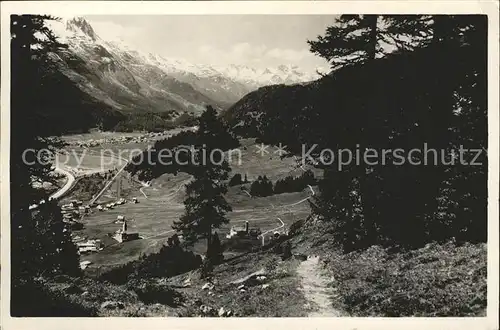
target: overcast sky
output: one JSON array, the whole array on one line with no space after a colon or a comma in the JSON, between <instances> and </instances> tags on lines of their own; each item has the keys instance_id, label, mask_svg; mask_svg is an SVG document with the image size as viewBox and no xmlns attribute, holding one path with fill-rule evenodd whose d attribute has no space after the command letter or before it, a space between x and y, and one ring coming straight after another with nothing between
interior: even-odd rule
<instances>
[{"instance_id":1,"label":"overcast sky","mask_svg":"<svg viewBox=\"0 0 500 330\"><path fill-rule=\"evenodd\" d=\"M260 67L275 66L281 64L289 64L296 65L306 70L314 70L318 67L329 67L327 62L309 52L309 47L305 40L316 38L320 34L324 34L326 27L333 22L335 16L277 15L242 15L156 16L89 16L85 17L93 27L96 33L104 39L120 38L133 46L138 47L144 51L155 53L169 57L182 58L194 63L223 65L232 64L239 64Z\"/></svg>"}]
</instances>

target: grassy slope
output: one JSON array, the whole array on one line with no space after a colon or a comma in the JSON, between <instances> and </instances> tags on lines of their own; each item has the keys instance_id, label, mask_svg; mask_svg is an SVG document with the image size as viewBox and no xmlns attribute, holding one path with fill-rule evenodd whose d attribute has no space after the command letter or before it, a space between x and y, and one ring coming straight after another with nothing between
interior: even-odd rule
<instances>
[{"instance_id":1,"label":"grassy slope","mask_svg":"<svg viewBox=\"0 0 500 330\"><path fill-rule=\"evenodd\" d=\"M300 284L295 269L298 262L294 260L282 262L279 256L270 252L258 252L243 255L230 260L223 264L215 267L211 281L215 283L214 290L201 290L202 286L207 283L207 279L200 279L197 271L171 278L168 282L174 285L181 285L186 278L190 278L191 286L187 288L178 289L186 298L189 303L178 310L181 316L195 316L199 314L199 304L207 305L217 310L222 307L227 310L231 310L235 316L246 317L294 317L307 316L304 307L305 299L299 288ZM266 279L254 285L245 285L245 292L241 292L237 289L240 284L230 283L262 269L266 272Z\"/></svg>"},{"instance_id":2,"label":"grassy slope","mask_svg":"<svg viewBox=\"0 0 500 330\"><path fill-rule=\"evenodd\" d=\"M202 287L208 280L200 278L200 272L196 270L170 278L152 279L145 279L145 283L151 288L147 294L140 294L145 291L140 283L128 283L124 285L116 285L88 278L78 279L64 278L49 282L43 281L44 285L51 293L51 297L58 297L64 306L70 304L95 316L107 317L120 316L151 316L155 317L176 316L200 316L200 306L205 305L213 308L216 317L220 307L230 310L234 316L245 317L298 317L307 315L304 308L305 300L300 288L300 282L295 271L298 261L292 260L283 262L279 256L271 252L258 252L241 255L215 267L211 281L216 284L213 290L203 290ZM239 284L230 283L261 269L265 270L266 278L258 283L246 285L246 293L238 290ZM123 308L106 309L101 306L104 301L123 302ZM191 285L183 288L183 283L189 277Z\"/></svg>"},{"instance_id":3,"label":"grassy slope","mask_svg":"<svg viewBox=\"0 0 500 330\"><path fill-rule=\"evenodd\" d=\"M173 234L171 227L172 223L182 215L184 209L182 203L184 196L182 189L178 191L178 186L190 176L179 174L178 176L166 175L154 181L152 187L143 189L148 196L147 200L138 190L132 195L139 197L140 203L136 204L129 203L104 212L94 212L83 220L85 227L77 235L100 239L109 246L98 253L85 256L81 260L88 260L93 262L90 268L101 266L111 266L127 262L137 258L141 254L146 254L158 251L167 238ZM226 197L233 208L233 212L227 214L231 222L218 230L222 237L229 232L230 225L243 225L243 221L250 221L250 227L258 227L263 231L278 227L280 223L277 218L281 219L288 225L300 218L306 218L310 211L308 204L305 202L285 208L278 206L292 204L303 199L309 195L307 191L295 193L282 194L265 198L259 198L251 199L236 187L232 187ZM137 231L146 239L118 244L113 240L108 238L107 234L120 228L119 224L114 223L118 215L125 215L128 220L128 227L130 231ZM203 241L195 246L195 251L202 252L206 248ZM106 193L101 200L110 200Z\"/></svg>"},{"instance_id":4,"label":"grassy slope","mask_svg":"<svg viewBox=\"0 0 500 330\"><path fill-rule=\"evenodd\" d=\"M372 247L366 251L341 254L333 246L327 231L319 231L317 226L314 230L307 228L293 238L293 252L321 256L325 272L331 277L331 285L334 289L331 298L333 308L351 316L484 316L486 304L486 248L484 244L457 246L451 243L439 245L431 244L421 249L402 253L389 253L379 247ZM147 300L140 296L134 283L118 286L87 279L78 280L71 285L67 283L50 285L52 290L68 296L70 300L88 309L94 309L99 316L200 316L200 305L210 306L215 312L221 307L232 312L234 316L267 317L306 316L308 312L307 302L301 290L301 279L296 272L300 261L294 258L282 261L279 254L269 250L248 253L232 258L227 258L224 263L215 267L210 281L215 284L212 290L202 290L203 285L209 280L201 278L197 270L169 278L145 280L161 294L148 295L157 299L167 295L174 295L180 304ZM263 268L266 278L260 282L246 285L245 292L240 292L238 285L231 283ZM121 301L125 305L123 309L107 310L100 307L105 300ZM191 284L187 287L183 286L188 277Z\"/></svg>"},{"instance_id":5,"label":"grassy slope","mask_svg":"<svg viewBox=\"0 0 500 330\"><path fill-rule=\"evenodd\" d=\"M167 298L170 298L171 294L175 292L159 283L153 283L164 290L163 295L166 298L160 303L152 301L139 294L138 286L128 285L124 285L120 286L96 281L88 278L80 279L63 278L56 281L49 282L43 281L44 285L50 292L53 300L56 297L72 305L79 306L79 308L85 310L88 316L113 317L137 317L160 316L176 316L176 308L175 297L170 302L166 303ZM123 303L123 308L103 308L102 304L107 301L118 302ZM62 316L54 309L54 316Z\"/></svg>"},{"instance_id":6,"label":"grassy slope","mask_svg":"<svg viewBox=\"0 0 500 330\"><path fill-rule=\"evenodd\" d=\"M423 248L406 252L391 253L379 247L375 246L365 251L346 254L339 253L334 247L327 231L317 227L313 231L309 227L292 239L294 253L313 255L320 255L325 273L330 276L332 291L331 301L334 308L352 316L484 316L486 307L486 244L479 244L458 246L451 242L444 244L429 244ZM200 289L206 280L197 279L194 272L172 278L169 283L180 285L187 277L191 278L192 287L181 290L190 300L200 299L201 303L217 308L229 308L241 316L305 316L307 312L306 301L300 289L301 283L296 271L299 261L293 258L283 262L277 255L270 252L262 251L243 255L216 267L214 273L215 287L212 294L208 294L208 290ZM263 283L270 284L269 288L263 289L261 284L248 288L247 292L241 294L231 282L262 268L267 269L268 277ZM196 305L183 307L180 313L186 315L196 314Z\"/></svg>"}]
</instances>

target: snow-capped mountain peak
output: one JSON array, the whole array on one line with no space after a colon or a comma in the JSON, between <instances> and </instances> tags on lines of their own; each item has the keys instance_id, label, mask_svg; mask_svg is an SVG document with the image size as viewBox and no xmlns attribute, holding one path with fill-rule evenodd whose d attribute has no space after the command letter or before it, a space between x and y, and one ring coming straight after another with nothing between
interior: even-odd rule
<instances>
[{"instance_id":1,"label":"snow-capped mountain peak","mask_svg":"<svg viewBox=\"0 0 500 330\"><path fill-rule=\"evenodd\" d=\"M92 40L95 41L97 40L97 36L94 30L90 24L82 17L75 17L65 21L66 29L76 34L83 35L88 37Z\"/></svg>"},{"instance_id":2,"label":"snow-capped mountain peak","mask_svg":"<svg viewBox=\"0 0 500 330\"><path fill-rule=\"evenodd\" d=\"M104 40L96 32L88 21L82 17L72 17L53 22L49 26L60 39L69 46L71 60L62 53L60 57L64 62L64 73L88 93L118 109L136 107L131 103L140 102L141 107L161 109L170 107L177 110L200 111L206 103L219 105L224 107L232 104L248 93L262 86L273 84L292 84L305 82L317 79L317 75L301 71L297 66L285 64L272 68L256 68L239 64L221 66L190 62L181 58L170 57L166 54L156 54L138 49L119 37Z\"/></svg>"},{"instance_id":3,"label":"snow-capped mountain peak","mask_svg":"<svg viewBox=\"0 0 500 330\"><path fill-rule=\"evenodd\" d=\"M251 89L253 89L270 84L292 84L310 81L319 78L316 72L312 73L301 70L297 65L287 64L283 64L276 67L260 68L255 68L239 64L232 64L225 66L220 66L196 63L191 63L183 59L175 58L158 54L146 53L129 44L121 38L116 37L111 40L101 40L92 27L83 17L76 17L63 20L65 29L62 32L60 25L57 30L58 34L65 39L84 39L106 45L119 52L129 52L140 56L149 64L159 66L168 73L173 74L187 73L206 78L211 77L216 77L233 80L246 85Z\"/></svg>"}]
</instances>

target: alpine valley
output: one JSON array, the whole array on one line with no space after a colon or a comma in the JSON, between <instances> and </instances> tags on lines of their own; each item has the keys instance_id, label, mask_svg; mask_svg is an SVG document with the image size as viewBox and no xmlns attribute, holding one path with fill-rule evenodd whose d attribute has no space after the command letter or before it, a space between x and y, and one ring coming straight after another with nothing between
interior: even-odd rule
<instances>
[{"instance_id":1,"label":"alpine valley","mask_svg":"<svg viewBox=\"0 0 500 330\"><path fill-rule=\"evenodd\" d=\"M113 129L117 122L130 121L130 117L152 116L173 121L181 117L197 117L209 103L219 111L228 108L247 94L263 86L280 84L289 85L311 81L318 78L318 73L305 73L295 66L285 64L272 68L258 69L240 65L230 65L222 67L189 63L182 59L170 58L136 49L120 39L112 40L103 40L84 17L77 17L51 22L49 28L53 30L60 41L69 47L53 54L52 58L56 64L58 85L70 84L74 93L84 93L78 98L88 100L83 110L92 114L92 119L87 120L91 127L96 121L103 129ZM151 127L135 127L127 124L127 130L143 129L151 130ZM58 108L71 105L73 109L82 107L69 104L57 104ZM59 112L66 113L67 108Z\"/></svg>"}]
</instances>

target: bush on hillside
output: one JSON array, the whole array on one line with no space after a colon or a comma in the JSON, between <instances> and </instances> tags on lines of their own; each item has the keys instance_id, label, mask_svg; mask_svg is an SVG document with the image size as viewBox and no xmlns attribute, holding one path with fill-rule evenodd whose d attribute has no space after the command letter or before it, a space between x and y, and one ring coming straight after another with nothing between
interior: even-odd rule
<instances>
[{"instance_id":1,"label":"bush on hillside","mask_svg":"<svg viewBox=\"0 0 500 330\"><path fill-rule=\"evenodd\" d=\"M175 307L182 303L183 299L182 295L173 289L165 283L160 283L146 279L135 279L130 281L127 285L128 289L134 291L137 295L140 300L146 304L153 304L158 303L170 306Z\"/></svg>"},{"instance_id":2,"label":"bush on hillside","mask_svg":"<svg viewBox=\"0 0 500 330\"><path fill-rule=\"evenodd\" d=\"M258 250L261 246L261 240L253 238L243 237L234 236L224 242L224 249L228 251L239 252L248 252Z\"/></svg>"},{"instance_id":3,"label":"bush on hillside","mask_svg":"<svg viewBox=\"0 0 500 330\"><path fill-rule=\"evenodd\" d=\"M212 276L213 275L214 265L213 261L211 259L207 258L205 259L204 259L200 268L200 277L203 278L208 278Z\"/></svg>"},{"instance_id":4,"label":"bush on hillside","mask_svg":"<svg viewBox=\"0 0 500 330\"><path fill-rule=\"evenodd\" d=\"M301 230L305 222L304 219L302 219L297 221L296 221L289 226L288 235L291 236L297 235Z\"/></svg>"}]
</instances>

